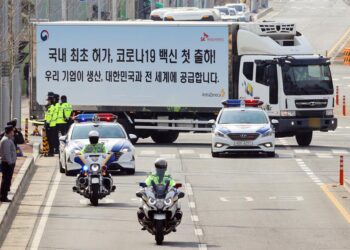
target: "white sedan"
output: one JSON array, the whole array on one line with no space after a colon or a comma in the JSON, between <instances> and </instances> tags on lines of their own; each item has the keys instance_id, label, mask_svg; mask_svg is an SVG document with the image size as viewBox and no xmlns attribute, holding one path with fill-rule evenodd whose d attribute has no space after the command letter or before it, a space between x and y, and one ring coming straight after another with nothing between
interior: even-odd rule
<instances>
[{"instance_id":1,"label":"white sedan","mask_svg":"<svg viewBox=\"0 0 350 250\"><path fill-rule=\"evenodd\" d=\"M94 130L98 131L100 136L99 143L103 143L112 156L107 166L109 172L123 171L129 174L135 174L135 149L129 139L127 134L122 126L116 122L84 122L80 123L73 123L66 136L60 137L60 147L59 162L60 172L69 175L73 174L80 170L81 166L73 161L76 155L76 151L80 151L86 145L90 143L89 140L88 135L90 131ZM132 140L134 135L129 135Z\"/></svg>"},{"instance_id":2,"label":"white sedan","mask_svg":"<svg viewBox=\"0 0 350 250\"><path fill-rule=\"evenodd\" d=\"M268 156L273 157L275 156L275 133L272 125L266 112L260 108L242 107L228 107L222 109L217 118L216 122L212 121L213 125L212 142L212 157L219 157L221 153L244 152L265 152ZM273 120L273 123L278 122Z\"/></svg>"}]
</instances>

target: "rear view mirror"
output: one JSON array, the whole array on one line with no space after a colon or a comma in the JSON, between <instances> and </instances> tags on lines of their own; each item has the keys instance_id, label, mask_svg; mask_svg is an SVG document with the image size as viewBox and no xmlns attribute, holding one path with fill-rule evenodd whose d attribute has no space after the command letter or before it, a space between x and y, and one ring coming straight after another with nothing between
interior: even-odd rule
<instances>
[{"instance_id":1,"label":"rear view mirror","mask_svg":"<svg viewBox=\"0 0 350 250\"><path fill-rule=\"evenodd\" d=\"M134 134L129 134L130 141L131 140L136 140L138 137Z\"/></svg>"},{"instance_id":2,"label":"rear view mirror","mask_svg":"<svg viewBox=\"0 0 350 250\"><path fill-rule=\"evenodd\" d=\"M142 192L137 192L136 195L136 197L141 198L142 198L143 195Z\"/></svg>"},{"instance_id":3,"label":"rear view mirror","mask_svg":"<svg viewBox=\"0 0 350 250\"><path fill-rule=\"evenodd\" d=\"M66 142L67 136L60 136L59 139L59 141L64 142Z\"/></svg>"},{"instance_id":4,"label":"rear view mirror","mask_svg":"<svg viewBox=\"0 0 350 250\"><path fill-rule=\"evenodd\" d=\"M146 183L142 182L140 182L139 185L142 189L143 188L147 187Z\"/></svg>"},{"instance_id":5,"label":"rear view mirror","mask_svg":"<svg viewBox=\"0 0 350 250\"><path fill-rule=\"evenodd\" d=\"M273 125L278 125L279 123L280 122L276 119L272 119L271 122Z\"/></svg>"},{"instance_id":6,"label":"rear view mirror","mask_svg":"<svg viewBox=\"0 0 350 250\"><path fill-rule=\"evenodd\" d=\"M212 126L214 126L216 121L213 119L212 119L208 121L208 124Z\"/></svg>"},{"instance_id":7,"label":"rear view mirror","mask_svg":"<svg viewBox=\"0 0 350 250\"><path fill-rule=\"evenodd\" d=\"M182 192L181 191L178 195L178 197L179 199L184 198L185 194Z\"/></svg>"},{"instance_id":8,"label":"rear view mirror","mask_svg":"<svg viewBox=\"0 0 350 250\"><path fill-rule=\"evenodd\" d=\"M182 183L176 183L175 186L176 190L177 189L182 187Z\"/></svg>"}]
</instances>

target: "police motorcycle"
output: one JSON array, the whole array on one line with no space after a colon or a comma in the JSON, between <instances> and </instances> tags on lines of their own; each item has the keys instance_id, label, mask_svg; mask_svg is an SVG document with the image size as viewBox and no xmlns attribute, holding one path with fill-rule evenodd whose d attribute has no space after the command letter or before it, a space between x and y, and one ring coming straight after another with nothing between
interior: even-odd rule
<instances>
[{"instance_id":1,"label":"police motorcycle","mask_svg":"<svg viewBox=\"0 0 350 250\"><path fill-rule=\"evenodd\" d=\"M82 166L81 170L77 177L76 182L76 186L73 187L73 191L81 195L90 200L90 201L93 206L98 206L99 200L104 198L112 192L114 192L116 188L113 184L113 180L111 174L109 174L107 169L108 163L111 158L111 154L97 153L91 153L81 154L77 151L74 161Z\"/></svg>"},{"instance_id":2,"label":"police motorcycle","mask_svg":"<svg viewBox=\"0 0 350 250\"><path fill-rule=\"evenodd\" d=\"M140 183L141 191L135 193L137 197L141 198L141 205L137 214L139 223L143 226L142 230L147 230L150 234L155 235L155 238L157 245L162 245L164 238L164 236L172 232L176 232L176 228L181 222L182 216L182 212L178 201L186 195L178 190L183 184L178 183L173 187L169 187L169 181L164 185L161 184L157 185L152 181L151 186L147 187L145 183Z\"/></svg>"}]
</instances>

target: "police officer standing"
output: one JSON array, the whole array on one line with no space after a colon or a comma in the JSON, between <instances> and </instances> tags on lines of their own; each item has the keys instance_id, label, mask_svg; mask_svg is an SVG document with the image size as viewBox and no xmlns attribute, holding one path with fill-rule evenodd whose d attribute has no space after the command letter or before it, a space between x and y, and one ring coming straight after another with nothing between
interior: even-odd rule
<instances>
[{"instance_id":1,"label":"police officer standing","mask_svg":"<svg viewBox=\"0 0 350 250\"><path fill-rule=\"evenodd\" d=\"M11 202L11 200L9 200L7 196L9 191L10 191L11 182L17 158L16 147L13 140L14 138L14 128L9 125L5 127L5 134L3 138L1 139L0 144L0 153L2 169L2 177L0 193L1 194L0 201L3 202Z\"/></svg>"},{"instance_id":2,"label":"police officer standing","mask_svg":"<svg viewBox=\"0 0 350 250\"><path fill-rule=\"evenodd\" d=\"M52 92L49 92L48 95L45 116L45 126L47 138L48 138L49 150L48 156L54 156L54 135L53 131L55 128L54 126L55 124L53 120L53 117L55 112L55 108L53 104L54 102L54 97Z\"/></svg>"},{"instance_id":3,"label":"police officer standing","mask_svg":"<svg viewBox=\"0 0 350 250\"><path fill-rule=\"evenodd\" d=\"M54 111L52 119L52 126L50 126L54 129L52 131L53 137L54 149L54 153L57 154L59 153L59 141L58 130L57 121L60 108L59 97L59 96L60 95L56 94L54 96Z\"/></svg>"},{"instance_id":4,"label":"police officer standing","mask_svg":"<svg viewBox=\"0 0 350 250\"><path fill-rule=\"evenodd\" d=\"M71 118L72 112L72 106L71 104L67 102L67 97L64 95L62 95L61 98L61 103L59 109L57 121L57 125L58 131L62 134L60 135L65 135L68 131L69 127L72 122Z\"/></svg>"}]
</instances>

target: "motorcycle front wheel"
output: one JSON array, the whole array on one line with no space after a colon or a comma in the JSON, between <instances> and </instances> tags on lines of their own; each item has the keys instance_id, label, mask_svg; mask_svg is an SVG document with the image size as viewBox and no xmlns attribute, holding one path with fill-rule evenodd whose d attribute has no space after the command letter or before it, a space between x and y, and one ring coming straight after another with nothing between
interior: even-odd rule
<instances>
[{"instance_id":1,"label":"motorcycle front wheel","mask_svg":"<svg viewBox=\"0 0 350 250\"><path fill-rule=\"evenodd\" d=\"M163 223L164 225L163 221L159 220L156 220L155 223L155 238L157 245L162 245L164 238L163 227Z\"/></svg>"},{"instance_id":2,"label":"motorcycle front wheel","mask_svg":"<svg viewBox=\"0 0 350 250\"><path fill-rule=\"evenodd\" d=\"M99 185L92 185L91 188L91 192L90 201L93 206L98 206L98 199Z\"/></svg>"}]
</instances>

